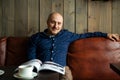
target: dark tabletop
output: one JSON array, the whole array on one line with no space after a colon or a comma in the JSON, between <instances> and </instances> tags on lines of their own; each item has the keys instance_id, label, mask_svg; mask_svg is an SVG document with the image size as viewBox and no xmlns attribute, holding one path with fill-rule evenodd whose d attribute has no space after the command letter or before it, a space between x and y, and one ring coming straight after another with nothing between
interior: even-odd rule
<instances>
[{"instance_id":1,"label":"dark tabletop","mask_svg":"<svg viewBox=\"0 0 120 80\"><path fill-rule=\"evenodd\" d=\"M4 74L0 76L0 80L19 80L15 78L14 79L13 75L15 72L13 71L17 68L14 66L0 66L0 70L4 70L6 72Z\"/></svg>"}]
</instances>

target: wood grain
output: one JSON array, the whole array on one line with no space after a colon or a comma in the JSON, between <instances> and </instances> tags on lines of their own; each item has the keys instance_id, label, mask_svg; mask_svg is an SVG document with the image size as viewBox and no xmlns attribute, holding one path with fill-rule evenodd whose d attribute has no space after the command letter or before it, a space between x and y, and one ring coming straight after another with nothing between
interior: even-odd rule
<instances>
[{"instance_id":1,"label":"wood grain","mask_svg":"<svg viewBox=\"0 0 120 80\"><path fill-rule=\"evenodd\" d=\"M47 28L46 21L48 17L48 15L52 12L58 12L62 14L64 18L64 23L63 27L68 30L73 32L78 33L93 32L97 31L109 33L119 33L120 35L120 28L119 30L120 23L119 21L120 17L120 1L118 0L112 0L104 1L98 0L94 1L90 0L0 0L0 37L7 36L30 36L35 33L41 31L43 31Z\"/></svg>"}]
</instances>

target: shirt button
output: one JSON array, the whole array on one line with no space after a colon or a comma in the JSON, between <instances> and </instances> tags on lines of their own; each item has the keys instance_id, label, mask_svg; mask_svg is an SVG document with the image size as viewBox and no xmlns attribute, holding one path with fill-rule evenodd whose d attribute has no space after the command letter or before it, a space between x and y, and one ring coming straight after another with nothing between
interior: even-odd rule
<instances>
[{"instance_id":1,"label":"shirt button","mask_svg":"<svg viewBox=\"0 0 120 80\"><path fill-rule=\"evenodd\" d=\"M53 53L55 51L52 50L51 52Z\"/></svg>"},{"instance_id":2,"label":"shirt button","mask_svg":"<svg viewBox=\"0 0 120 80\"><path fill-rule=\"evenodd\" d=\"M54 41L56 39L53 38L52 40Z\"/></svg>"},{"instance_id":3,"label":"shirt button","mask_svg":"<svg viewBox=\"0 0 120 80\"><path fill-rule=\"evenodd\" d=\"M54 46L54 44L51 45Z\"/></svg>"},{"instance_id":4,"label":"shirt button","mask_svg":"<svg viewBox=\"0 0 120 80\"><path fill-rule=\"evenodd\" d=\"M53 58L51 58L51 61L53 61Z\"/></svg>"}]
</instances>

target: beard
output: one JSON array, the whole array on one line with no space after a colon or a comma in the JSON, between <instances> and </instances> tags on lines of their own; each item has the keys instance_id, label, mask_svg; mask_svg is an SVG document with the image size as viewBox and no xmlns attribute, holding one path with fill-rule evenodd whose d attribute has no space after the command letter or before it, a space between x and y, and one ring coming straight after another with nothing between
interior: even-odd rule
<instances>
[{"instance_id":1,"label":"beard","mask_svg":"<svg viewBox=\"0 0 120 80\"><path fill-rule=\"evenodd\" d=\"M58 29L54 27L53 28L49 28L48 34L49 33L51 35L55 35L59 33L61 30L62 29Z\"/></svg>"}]
</instances>

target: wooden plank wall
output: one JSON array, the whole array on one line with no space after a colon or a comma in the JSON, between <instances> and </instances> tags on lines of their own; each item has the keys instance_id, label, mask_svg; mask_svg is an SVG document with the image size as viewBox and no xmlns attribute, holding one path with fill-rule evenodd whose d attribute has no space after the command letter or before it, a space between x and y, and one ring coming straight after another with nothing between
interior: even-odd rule
<instances>
[{"instance_id":1,"label":"wooden plank wall","mask_svg":"<svg viewBox=\"0 0 120 80\"><path fill-rule=\"evenodd\" d=\"M99 31L109 33L119 33L120 35L120 28L119 30L120 22L119 23L120 15L120 0L107 0L109 1L101 0L60 0L0 0L0 37L7 36L30 36L33 34L37 32L42 31L47 27L46 22L47 16L52 12L56 11L62 14L64 18L64 28L76 33L81 33Z\"/></svg>"}]
</instances>

